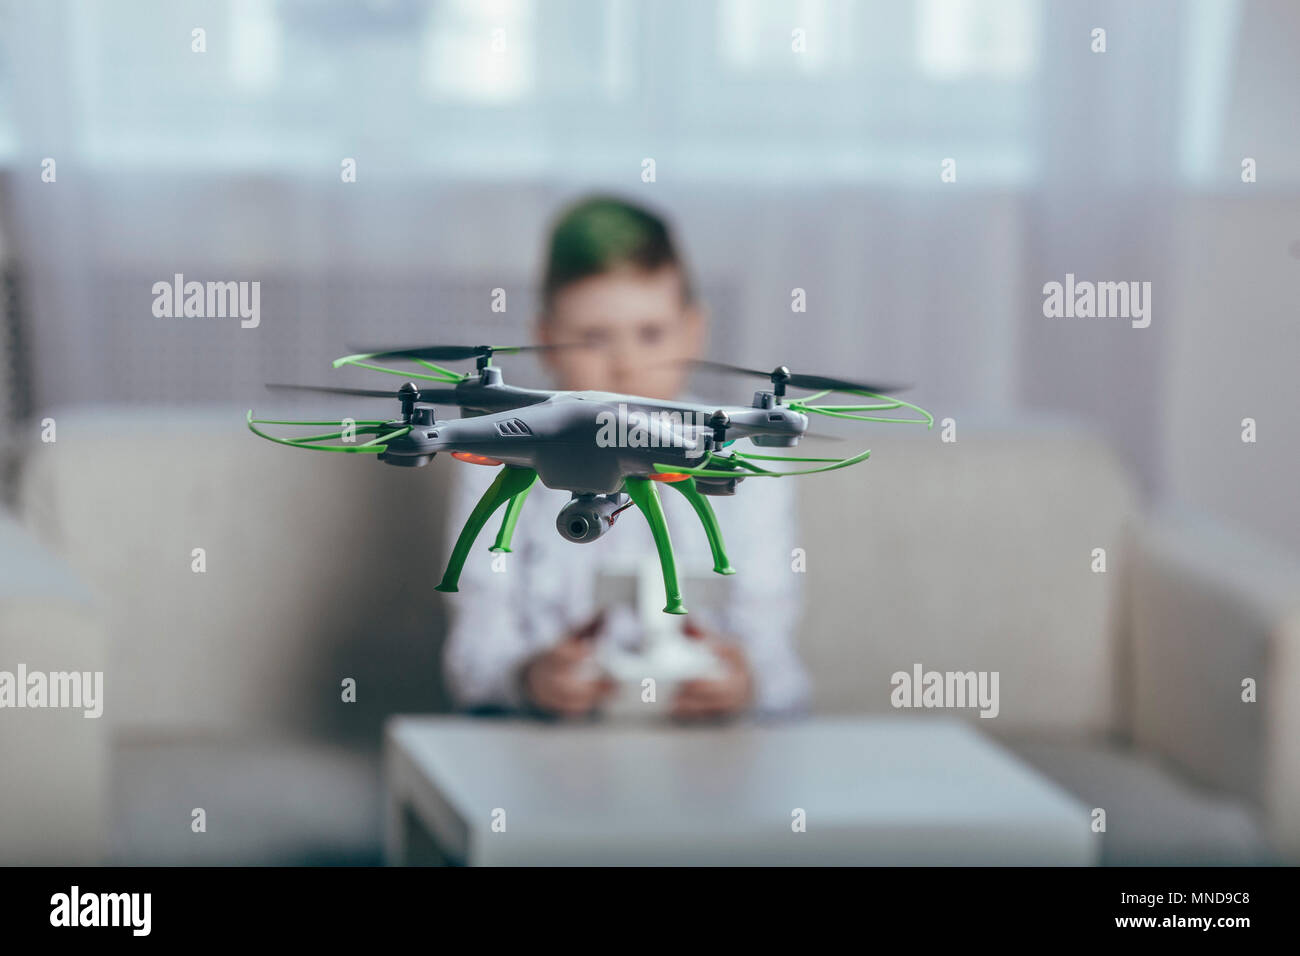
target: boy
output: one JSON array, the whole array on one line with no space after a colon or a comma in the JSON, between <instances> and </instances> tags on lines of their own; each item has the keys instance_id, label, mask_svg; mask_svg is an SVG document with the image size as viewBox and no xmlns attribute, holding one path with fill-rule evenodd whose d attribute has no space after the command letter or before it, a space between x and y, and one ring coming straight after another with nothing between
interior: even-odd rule
<instances>
[{"instance_id":1,"label":"boy","mask_svg":"<svg viewBox=\"0 0 1300 956\"><path fill-rule=\"evenodd\" d=\"M467 562L451 605L454 621L445 650L445 674L458 706L531 710L570 718L595 712L615 687L590 661L595 639L634 643L637 637L596 611L602 604L595 588L600 570L656 554L647 523L632 509L600 540L580 545L564 540L554 528L555 516L571 496L537 484L523 507L503 573L492 569L492 556L480 542ZM586 347L541 352L559 389L608 391L664 399L680 397L690 360L702 355L706 320L665 223L647 210L614 199L590 198L566 210L552 229L536 336L542 344L578 343ZM686 633L706 642L719 664L714 677L681 682L669 705L679 719L720 718L752 710L762 713L790 712L806 706L807 679L791 644L799 615L799 577L789 565L794 542L794 501L787 481L755 477L743 483L735 497L712 497L737 574L722 579L727 603L711 621L701 613L687 618ZM683 574L713 567L703 532L688 502L676 494L663 494L663 506ZM451 505L453 518L468 514L496 471L463 467Z\"/></svg>"}]
</instances>

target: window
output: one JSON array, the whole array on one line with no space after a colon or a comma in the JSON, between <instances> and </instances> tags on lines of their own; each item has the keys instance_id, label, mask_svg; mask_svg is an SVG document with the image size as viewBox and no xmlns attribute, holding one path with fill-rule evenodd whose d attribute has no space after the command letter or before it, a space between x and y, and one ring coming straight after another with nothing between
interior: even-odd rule
<instances>
[{"instance_id":1,"label":"window","mask_svg":"<svg viewBox=\"0 0 1300 956\"><path fill-rule=\"evenodd\" d=\"M91 0L50 0L4 8L29 47L23 100L47 104L44 118L0 118L0 143L23 140L23 122L41 126L32 141L59 139L91 165L170 165L257 170L318 168L363 155L391 170L493 179L528 176L585 182L619 179L653 155L668 174L702 179L899 181L904 172L960 151L968 171L981 166L1009 182L1023 182L1033 164L1030 134L1041 0L705 0L683 3L652 0L229 0L196 6L155 0L106 4ZM12 61L0 60L0 108L14 96ZM203 28L206 52L193 53L191 34ZM68 124L56 138L47 126Z\"/></svg>"}]
</instances>

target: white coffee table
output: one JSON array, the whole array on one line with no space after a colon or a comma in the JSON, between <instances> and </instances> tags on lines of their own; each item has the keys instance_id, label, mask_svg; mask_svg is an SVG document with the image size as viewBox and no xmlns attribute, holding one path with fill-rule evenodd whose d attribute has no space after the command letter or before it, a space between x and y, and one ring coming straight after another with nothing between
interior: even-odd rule
<instances>
[{"instance_id":1,"label":"white coffee table","mask_svg":"<svg viewBox=\"0 0 1300 956\"><path fill-rule=\"evenodd\" d=\"M454 717L398 717L387 725L385 761L388 793L387 856L392 864L438 861L476 865L561 865L588 864L1089 865L1096 862L1099 846L1086 808L991 740L956 719L942 716L825 717L775 725L747 724L705 729L599 722L574 726L514 720ZM806 833L791 830L796 808L806 813Z\"/></svg>"}]
</instances>

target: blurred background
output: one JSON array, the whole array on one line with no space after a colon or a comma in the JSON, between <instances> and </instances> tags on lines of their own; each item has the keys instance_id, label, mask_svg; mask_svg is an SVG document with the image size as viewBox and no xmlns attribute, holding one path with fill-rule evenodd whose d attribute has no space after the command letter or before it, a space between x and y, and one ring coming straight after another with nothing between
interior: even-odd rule
<instances>
[{"instance_id":1,"label":"blurred background","mask_svg":"<svg viewBox=\"0 0 1300 956\"><path fill-rule=\"evenodd\" d=\"M909 398L958 423L1072 423L1112 455L1140 513L1175 504L1227 523L1287 560L1300 554L1297 280L1300 270L1300 6L1281 0L1052 3L1033 0L603 0L375 0L371 2L11 0L0 4L0 256L4 272L0 343L0 415L10 502L20 521L108 601L108 650L131 700L121 739L171 740L180 726L216 733L302 712L245 688L240 649L268 668L293 655L266 635L287 633L320 595L348 587L349 563L317 553L308 588L286 532L235 528L267 564L209 609L224 634L207 650L184 638L195 600L175 584L167 606L141 604L162 580L139 567L172 526L154 526L136 552L107 545L170 504L193 520L173 542L186 555L203 519L217 538L268 473L193 437L214 421L242 426L243 410L324 411L324 405L269 398L264 381L372 384L362 371L328 367L354 343L517 342L529 338L546 224L564 202L597 189L647 203L672 219L712 315L710 355L723 360L917 383ZM383 704L364 698L370 734L386 712L445 705L414 676L435 667L437 647L417 641L444 613L431 599L363 648L341 636L364 615L333 619L334 647L360 673L400 670ZM152 285L178 273L189 279L261 282L261 324L154 318ZM1151 282L1151 324L1043 317L1043 283L1078 280ZM399 572L388 550L409 531L392 518L365 526L328 487L312 492L373 560L374 579ZM285 494L275 513L286 522L319 518L295 490L336 480L277 458ZM84 447L75 465L34 444L46 416ZM177 668L209 671L236 697L204 698L176 681ZM1084 479L1068 457L1040 493L1060 502ZM420 500L409 475L364 478L390 495ZM1133 706L1120 702L1102 724L1131 739ZM1202 778L1230 778L1230 761L1188 759ZM373 833L322 858L369 859ZM511 380L541 385L539 369L518 362ZM116 652L120 632L158 635ZM793 288L807 289L807 313L790 312ZM1257 420L1258 442L1241 442L1242 419ZM437 553L440 539L423 532L411 545ZM282 610L270 609L295 582L304 589ZM1123 646L1103 666L1127 675ZM340 181L343 160L356 160L356 183ZM507 290L507 311L491 311L494 288ZM1243 159L1254 159L1258 181L1242 182ZM940 181L946 158L956 159L956 182ZM112 577L135 560L138 584ZM791 51L793 29L806 30L806 50ZM1106 52L1092 52L1096 27L1106 30ZM150 445L148 465L125 460Z\"/></svg>"},{"instance_id":2,"label":"blurred background","mask_svg":"<svg viewBox=\"0 0 1300 956\"><path fill-rule=\"evenodd\" d=\"M612 2L311 2L54 2L6 4L0 110L4 254L18 275L26 361L17 408L43 411L71 401L247 404L267 378L313 381L359 328L376 341L519 340L530 320L543 226L563 200L598 187L652 203L672 215L707 290L717 354L743 362L831 365L917 383L940 416L962 408L1062 410L1095 421L1126 455L1149 492L1202 503L1300 551L1300 501L1291 493L1300 414L1293 364L1300 342L1293 291L1300 274L1300 120L1290 104L1300 83L1300 14L1287 2L1040 3L1027 0ZM174 274L262 281L263 328L237 335L224 324L150 322L151 285ZM1044 321L1041 286L1070 272L1081 278L1152 282L1153 324ZM1205 434L1233 432L1248 415L1259 420L1261 440L1248 455L1204 455ZM809 289L809 312L790 314L791 288ZM791 54L791 23L807 30L807 52ZM57 160L57 188L40 181L42 158ZM490 289L508 290L508 312L490 311ZM357 183L340 183L342 158L357 160ZM193 27L207 29L207 53L190 52ZM939 163L957 159L957 183L941 183ZM1107 28L1106 54L1078 39ZM1241 182L1242 158L1256 159L1258 182ZM657 182L640 181L645 157L657 161ZM507 54L489 46L499 28Z\"/></svg>"}]
</instances>

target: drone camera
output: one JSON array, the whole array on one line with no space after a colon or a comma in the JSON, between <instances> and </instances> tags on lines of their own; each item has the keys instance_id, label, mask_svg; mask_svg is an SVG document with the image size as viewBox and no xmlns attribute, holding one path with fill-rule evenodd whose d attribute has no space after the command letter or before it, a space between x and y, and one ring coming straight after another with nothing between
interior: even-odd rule
<instances>
[{"instance_id":1,"label":"drone camera","mask_svg":"<svg viewBox=\"0 0 1300 956\"><path fill-rule=\"evenodd\" d=\"M572 542L585 543L596 540L611 528L617 513L623 507L619 501L609 496L581 495L571 500L557 515L556 526L562 537Z\"/></svg>"}]
</instances>

